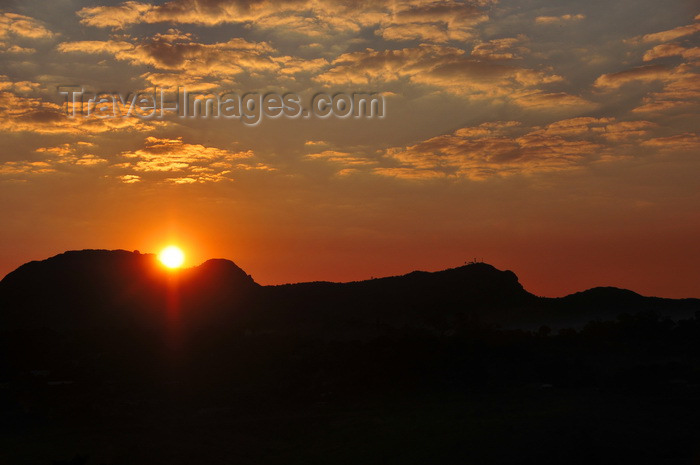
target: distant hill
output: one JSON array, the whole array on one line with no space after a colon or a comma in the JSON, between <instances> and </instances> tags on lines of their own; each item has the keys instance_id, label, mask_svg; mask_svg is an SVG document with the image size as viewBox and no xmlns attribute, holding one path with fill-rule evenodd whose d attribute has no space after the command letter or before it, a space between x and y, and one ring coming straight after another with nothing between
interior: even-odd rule
<instances>
[{"instance_id":1,"label":"distant hill","mask_svg":"<svg viewBox=\"0 0 700 465\"><path fill-rule=\"evenodd\" d=\"M221 259L210 260L196 267L174 271L163 269L154 255L120 250L84 250L67 252L45 260L26 263L0 280L0 322L5 329L42 327L54 329L99 327L108 328L160 328L170 319L177 318L189 330L213 325L219 330L313 334L326 338L367 338L388 332L422 330L439 333L452 331L476 323L502 327L526 327L579 325L591 320L614 318L617 314L650 311L672 318L687 317L700 309L700 299L675 300L645 297L630 291L612 288L597 288L556 299L537 297L524 289L513 272L499 270L485 263L476 263L436 272L416 271L405 275L345 283L316 282L262 287L232 261Z\"/></svg>"},{"instance_id":2,"label":"distant hill","mask_svg":"<svg viewBox=\"0 0 700 465\"><path fill-rule=\"evenodd\" d=\"M188 269L168 271L152 255L126 251L83 250L25 264L0 280L0 456L8 463L46 464L257 463L582 463L697 463L700 430L700 312L699 299L676 300L645 297L625 289L595 288L560 298L541 298L526 291L515 274L481 262L446 270L344 283L316 282L263 287L233 262L219 258Z\"/></svg>"},{"instance_id":3,"label":"distant hill","mask_svg":"<svg viewBox=\"0 0 700 465\"><path fill-rule=\"evenodd\" d=\"M45 326L49 328L102 327L127 327L133 325L161 325L164 317L163 311L176 299L180 307L190 306L210 309L214 307L236 307L242 303L242 298L258 286L251 277L229 260L210 260L196 267L170 272L164 269L155 255L121 250L84 250L66 252L45 260L26 263L7 275L0 283L0 322L4 328Z\"/></svg>"}]
</instances>

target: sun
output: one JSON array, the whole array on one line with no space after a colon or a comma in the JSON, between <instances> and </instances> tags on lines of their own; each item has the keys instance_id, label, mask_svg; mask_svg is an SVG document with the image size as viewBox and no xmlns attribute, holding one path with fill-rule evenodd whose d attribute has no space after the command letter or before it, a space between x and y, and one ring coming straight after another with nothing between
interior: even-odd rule
<instances>
[{"instance_id":1,"label":"sun","mask_svg":"<svg viewBox=\"0 0 700 465\"><path fill-rule=\"evenodd\" d=\"M184 261L185 256L182 250L176 246L172 245L167 247L161 251L158 257L161 262L167 267L173 269L181 267Z\"/></svg>"}]
</instances>

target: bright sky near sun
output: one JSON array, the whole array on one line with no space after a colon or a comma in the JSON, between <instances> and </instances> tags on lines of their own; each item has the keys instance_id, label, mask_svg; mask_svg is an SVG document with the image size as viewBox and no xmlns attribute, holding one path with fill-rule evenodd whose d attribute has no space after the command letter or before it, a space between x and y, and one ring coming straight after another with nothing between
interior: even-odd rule
<instances>
[{"instance_id":1,"label":"bright sky near sun","mask_svg":"<svg viewBox=\"0 0 700 465\"><path fill-rule=\"evenodd\" d=\"M699 64L700 9L695 1L622 0L614 2L490 0L309 1L173 0L150 2L26 0L0 3L0 218L0 277L28 260L45 258L68 249L119 248L156 252L169 242L181 245L193 265L212 257L230 258L263 284L316 280L347 280L457 266L475 258L515 271L529 291L552 297L598 285L612 285L668 297L700 296L700 215ZM56 89L63 84L126 93L161 86L183 85L204 92L295 92L306 97L318 92L384 92L387 116L383 119L267 119L255 127L220 119L68 119Z\"/></svg>"},{"instance_id":2,"label":"bright sky near sun","mask_svg":"<svg viewBox=\"0 0 700 465\"><path fill-rule=\"evenodd\" d=\"M162 250L158 256L158 257L162 264L171 269L179 268L183 265L185 258L183 251L177 246L171 245Z\"/></svg>"}]
</instances>

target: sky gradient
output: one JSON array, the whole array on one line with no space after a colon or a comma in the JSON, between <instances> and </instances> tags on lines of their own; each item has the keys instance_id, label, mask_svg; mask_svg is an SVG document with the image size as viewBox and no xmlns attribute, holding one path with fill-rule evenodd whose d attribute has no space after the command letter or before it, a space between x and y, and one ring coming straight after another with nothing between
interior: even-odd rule
<instances>
[{"instance_id":1,"label":"sky gradient","mask_svg":"<svg viewBox=\"0 0 700 465\"><path fill-rule=\"evenodd\" d=\"M42 259L69 249L116 248L154 252L173 242L185 249L189 267L213 257L230 258L263 284L321 280L343 281L457 266L475 258L515 272L526 289L539 295L556 296L606 284L662 297L700 297L700 77L700 10L696 2L636 0L602 1L389 1L291 0L287 1L175 0L155 2L0 1L0 244L0 277L28 260ZM306 97L318 92L381 92L387 98L385 119L266 119L254 128L235 120L207 119L67 118L56 86L67 85L124 93L177 85L204 92L294 92Z\"/></svg>"}]
</instances>

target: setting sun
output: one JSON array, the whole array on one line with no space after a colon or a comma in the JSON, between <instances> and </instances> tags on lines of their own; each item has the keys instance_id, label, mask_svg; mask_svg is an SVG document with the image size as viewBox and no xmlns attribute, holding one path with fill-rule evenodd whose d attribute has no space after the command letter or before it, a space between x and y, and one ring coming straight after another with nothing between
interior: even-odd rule
<instances>
[{"instance_id":1,"label":"setting sun","mask_svg":"<svg viewBox=\"0 0 700 465\"><path fill-rule=\"evenodd\" d=\"M176 246L169 246L162 250L158 257L161 262L167 267L172 269L181 267L184 261L185 256L182 250Z\"/></svg>"}]
</instances>

